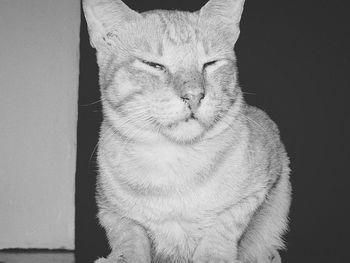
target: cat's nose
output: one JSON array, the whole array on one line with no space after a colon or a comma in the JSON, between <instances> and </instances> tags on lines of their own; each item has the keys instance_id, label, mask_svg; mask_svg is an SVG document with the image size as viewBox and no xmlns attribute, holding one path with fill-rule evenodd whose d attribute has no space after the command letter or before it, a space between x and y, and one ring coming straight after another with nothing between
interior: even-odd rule
<instances>
[{"instance_id":1,"label":"cat's nose","mask_svg":"<svg viewBox=\"0 0 350 263\"><path fill-rule=\"evenodd\" d=\"M204 97L204 92L200 91L192 90L187 90L185 93L184 91L182 95L181 93L181 99L188 104L191 110L196 110L200 104L201 101Z\"/></svg>"}]
</instances>

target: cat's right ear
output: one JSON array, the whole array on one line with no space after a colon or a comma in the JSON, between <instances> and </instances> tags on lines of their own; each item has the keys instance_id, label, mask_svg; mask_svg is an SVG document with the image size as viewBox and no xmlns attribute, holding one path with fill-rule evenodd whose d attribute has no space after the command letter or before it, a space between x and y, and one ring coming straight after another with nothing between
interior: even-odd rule
<instances>
[{"instance_id":1,"label":"cat's right ear","mask_svg":"<svg viewBox=\"0 0 350 263\"><path fill-rule=\"evenodd\" d=\"M120 0L83 0L83 8L88 27L90 38L90 42L93 47L97 48L102 47L100 48L111 46L113 45L113 32L117 31L121 27L126 23L140 18L142 16L140 14L130 8Z\"/></svg>"},{"instance_id":2,"label":"cat's right ear","mask_svg":"<svg viewBox=\"0 0 350 263\"><path fill-rule=\"evenodd\" d=\"M232 36L232 41L235 43L238 37L240 31L239 28L239 24L243 10L245 0L210 0L200 9L200 21L205 21L209 20L213 21L220 22L221 27L225 27L228 29L228 33Z\"/></svg>"}]
</instances>

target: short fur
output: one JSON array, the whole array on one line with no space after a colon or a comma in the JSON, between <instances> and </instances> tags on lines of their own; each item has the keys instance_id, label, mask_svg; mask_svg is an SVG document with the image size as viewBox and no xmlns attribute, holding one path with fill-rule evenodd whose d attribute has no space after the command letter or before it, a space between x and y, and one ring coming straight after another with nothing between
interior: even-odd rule
<instances>
[{"instance_id":1,"label":"short fur","mask_svg":"<svg viewBox=\"0 0 350 263\"><path fill-rule=\"evenodd\" d=\"M281 262L277 250L284 247L282 237L287 228L287 217L290 204L291 188L289 181L289 162L276 125L264 112L245 103L237 79L236 59L233 49L239 34L239 23L243 8L244 0L211 0L197 13L159 10L142 13L136 13L119 0L85 0L84 7L92 44L97 50L104 117L98 149L99 173L97 195L100 224L105 228L112 251L107 259L98 259L98 263L127 262L131 263L154 262L203 262L254 263Z\"/></svg>"}]
</instances>

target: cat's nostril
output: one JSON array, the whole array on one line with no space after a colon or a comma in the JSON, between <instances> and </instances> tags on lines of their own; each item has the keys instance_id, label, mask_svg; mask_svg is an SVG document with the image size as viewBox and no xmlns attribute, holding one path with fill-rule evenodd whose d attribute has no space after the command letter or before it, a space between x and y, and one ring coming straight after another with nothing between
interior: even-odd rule
<instances>
[{"instance_id":1,"label":"cat's nostril","mask_svg":"<svg viewBox=\"0 0 350 263\"><path fill-rule=\"evenodd\" d=\"M190 100L190 97L188 96L181 96L180 98L184 101L186 102Z\"/></svg>"},{"instance_id":2,"label":"cat's nostril","mask_svg":"<svg viewBox=\"0 0 350 263\"><path fill-rule=\"evenodd\" d=\"M181 97L181 99L189 105L191 109L193 109L197 108L201 101L204 97L204 93L200 92L201 93L195 93L190 92L183 94Z\"/></svg>"},{"instance_id":3,"label":"cat's nostril","mask_svg":"<svg viewBox=\"0 0 350 263\"><path fill-rule=\"evenodd\" d=\"M204 97L204 93L198 93L200 94L196 95L197 98L196 99L200 102Z\"/></svg>"},{"instance_id":4,"label":"cat's nostril","mask_svg":"<svg viewBox=\"0 0 350 263\"><path fill-rule=\"evenodd\" d=\"M204 97L204 93L197 93L199 94L192 93L188 92L190 93L182 94L181 99L185 100L186 101L198 101L198 102L202 100Z\"/></svg>"}]
</instances>

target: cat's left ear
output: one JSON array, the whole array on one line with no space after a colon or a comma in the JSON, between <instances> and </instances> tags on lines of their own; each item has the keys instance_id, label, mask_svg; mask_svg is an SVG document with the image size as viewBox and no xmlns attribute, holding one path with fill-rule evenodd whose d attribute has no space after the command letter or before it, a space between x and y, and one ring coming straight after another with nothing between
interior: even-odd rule
<instances>
[{"instance_id":1,"label":"cat's left ear","mask_svg":"<svg viewBox=\"0 0 350 263\"><path fill-rule=\"evenodd\" d=\"M245 0L209 0L201 9L199 13L200 19L201 22L210 21L216 21L230 30L234 35L235 40L237 40L239 33L239 24L243 10Z\"/></svg>"}]
</instances>

